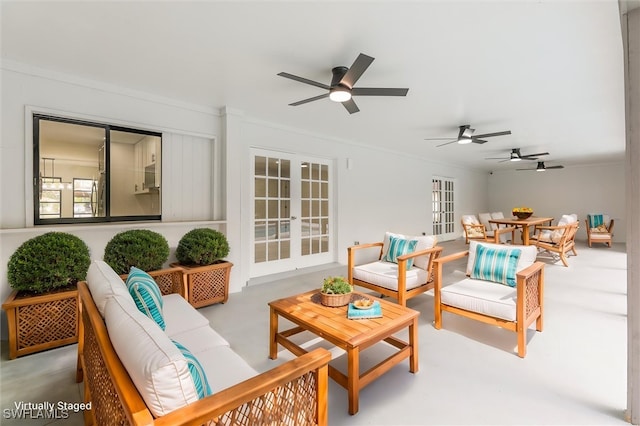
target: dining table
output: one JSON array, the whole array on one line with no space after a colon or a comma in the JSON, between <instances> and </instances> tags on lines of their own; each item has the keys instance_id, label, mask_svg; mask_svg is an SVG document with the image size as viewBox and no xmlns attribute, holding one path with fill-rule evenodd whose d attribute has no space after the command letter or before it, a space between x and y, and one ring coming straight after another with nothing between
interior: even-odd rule
<instances>
[{"instance_id":1,"label":"dining table","mask_svg":"<svg viewBox=\"0 0 640 426\"><path fill-rule=\"evenodd\" d=\"M490 218L489 222L494 224L501 225L513 226L517 228L521 228L522 232L522 241L523 245L529 245L530 237L530 231L529 229L531 226L547 224L550 225L553 221L554 217L540 217L532 216L525 219L520 219L515 217L511 218L491 219Z\"/></svg>"}]
</instances>

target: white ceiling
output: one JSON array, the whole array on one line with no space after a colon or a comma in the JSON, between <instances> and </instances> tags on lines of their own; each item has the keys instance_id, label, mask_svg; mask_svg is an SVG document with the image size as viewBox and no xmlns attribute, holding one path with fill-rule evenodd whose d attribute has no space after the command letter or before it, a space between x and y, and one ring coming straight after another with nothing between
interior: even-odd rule
<instances>
[{"instance_id":1,"label":"white ceiling","mask_svg":"<svg viewBox=\"0 0 640 426\"><path fill-rule=\"evenodd\" d=\"M456 163L492 171L517 167L511 162L484 161L484 157L507 156L512 148L521 148L523 154L548 151L546 166L609 162L624 159L624 89L622 43L618 5L616 0L584 1L297 1L104 2L2 1L2 58L196 104L217 108L227 106L244 112L248 117L360 144L368 144L399 150L410 155ZM325 99L293 108L287 104L324 93L321 89L276 76L282 71L329 84L332 66L350 66L360 52L376 58L355 87L409 87L408 97L354 97L361 111L350 116L342 106ZM471 124L477 134L511 130L513 135L492 138L485 144L435 146L439 143L424 138L457 136L458 125Z\"/></svg>"}]
</instances>

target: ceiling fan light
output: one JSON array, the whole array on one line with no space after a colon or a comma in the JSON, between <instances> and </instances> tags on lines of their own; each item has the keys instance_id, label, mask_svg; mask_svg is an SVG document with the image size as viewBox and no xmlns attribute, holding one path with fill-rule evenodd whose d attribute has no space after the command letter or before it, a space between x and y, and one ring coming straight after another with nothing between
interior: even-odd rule
<instances>
[{"instance_id":1,"label":"ceiling fan light","mask_svg":"<svg viewBox=\"0 0 640 426\"><path fill-rule=\"evenodd\" d=\"M536 170L537 171L539 172L547 170L543 162L538 162L538 164Z\"/></svg>"},{"instance_id":2,"label":"ceiling fan light","mask_svg":"<svg viewBox=\"0 0 640 426\"><path fill-rule=\"evenodd\" d=\"M519 157L516 153L511 153L510 156L510 161L516 162L517 161L521 161L520 155Z\"/></svg>"},{"instance_id":3,"label":"ceiling fan light","mask_svg":"<svg viewBox=\"0 0 640 426\"><path fill-rule=\"evenodd\" d=\"M472 142L472 138L463 136L459 138L457 142L459 144L468 144Z\"/></svg>"},{"instance_id":4,"label":"ceiling fan light","mask_svg":"<svg viewBox=\"0 0 640 426\"><path fill-rule=\"evenodd\" d=\"M330 90L329 99L335 102L343 102L347 101L351 99L351 93L347 88L341 87L335 87Z\"/></svg>"}]
</instances>

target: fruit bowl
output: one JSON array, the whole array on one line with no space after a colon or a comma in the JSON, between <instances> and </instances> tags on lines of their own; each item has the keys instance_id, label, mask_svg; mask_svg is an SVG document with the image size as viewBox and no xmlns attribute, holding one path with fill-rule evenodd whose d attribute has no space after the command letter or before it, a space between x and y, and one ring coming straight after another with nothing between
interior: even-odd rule
<instances>
[{"instance_id":1,"label":"fruit bowl","mask_svg":"<svg viewBox=\"0 0 640 426\"><path fill-rule=\"evenodd\" d=\"M374 301L370 299L358 299L353 302L353 306L358 309L366 309L370 308L373 305Z\"/></svg>"},{"instance_id":2,"label":"fruit bowl","mask_svg":"<svg viewBox=\"0 0 640 426\"><path fill-rule=\"evenodd\" d=\"M522 212L512 211L513 215L517 217L519 220L523 220L527 219L533 215L533 212Z\"/></svg>"}]
</instances>

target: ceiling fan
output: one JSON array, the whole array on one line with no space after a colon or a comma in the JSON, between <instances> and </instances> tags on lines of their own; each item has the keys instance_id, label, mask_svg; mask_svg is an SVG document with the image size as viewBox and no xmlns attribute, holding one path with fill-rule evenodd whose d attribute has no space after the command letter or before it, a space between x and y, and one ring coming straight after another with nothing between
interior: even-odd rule
<instances>
[{"instance_id":1,"label":"ceiling fan","mask_svg":"<svg viewBox=\"0 0 640 426\"><path fill-rule=\"evenodd\" d=\"M517 169L515 170L522 171L544 171L552 169L561 169L565 167L561 165L551 166L545 166L544 162L540 161L539 161L536 168Z\"/></svg>"},{"instance_id":2,"label":"ceiling fan","mask_svg":"<svg viewBox=\"0 0 640 426\"><path fill-rule=\"evenodd\" d=\"M487 142L484 138L507 135L511 134L510 130L506 131L491 133L476 135L474 135L475 129L471 129L469 124L465 125L459 126L459 132L458 137L454 139L448 138L428 138L424 140L447 140L447 142L436 146L438 147L450 144L456 142L459 144L465 144L472 143L483 144Z\"/></svg>"},{"instance_id":3,"label":"ceiling fan","mask_svg":"<svg viewBox=\"0 0 640 426\"><path fill-rule=\"evenodd\" d=\"M549 155L549 153L545 152L533 154L522 155L520 152L520 148L513 148L510 154L510 157L505 158L503 157L494 157L484 158L487 160L501 160L500 162L510 161L531 160L537 160L539 156Z\"/></svg>"},{"instance_id":4,"label":"ceiling fan","mask_svg":"<svg viewBox=\"0 0 640 426\"><path fill-rule=\"evenodd\" d=\"M291 106L296 106L329 97L332 101L341 103L347 110L351 114L358 112L359 109L352 98L354 96L406 96L409 88L372 88L354 87L354 85L374 60L374 58L360 53L349 69L344 66L333 67L332 72L333 76L330 85L314 81L284 72L278 73L277 75L327 90L324 94L289 104Z\"/></svg>"}]
</instances>

